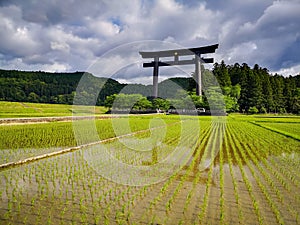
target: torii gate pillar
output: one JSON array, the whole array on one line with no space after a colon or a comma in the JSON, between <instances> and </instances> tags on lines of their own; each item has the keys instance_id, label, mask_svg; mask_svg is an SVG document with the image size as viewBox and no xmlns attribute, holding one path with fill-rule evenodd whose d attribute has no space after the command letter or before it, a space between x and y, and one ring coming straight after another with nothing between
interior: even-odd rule
<instances>
[{"instance_id":1,"label":"torii gate pillar","mask_svg":"<svg viewBox=\"0 0 300 225\"><path fill-rule=\"evenodd\" d=\"M202 94L202 82L201 65L201 60L200 56L196 55L195 56L195 70L196 86L196 95L201 96Z\"/></svg>"},{"instance_id":2,"label":"torii gate pillar","mask_svg":"<svg viewBox=\"0 0 300 225\"><path fill-rule=\"evenodd\" d=\"M159 59L160 58L156 57L154 59L153 75L153 97L156 98L158 97L158 81L159 65Z\"/></svg>"}]
</instances>

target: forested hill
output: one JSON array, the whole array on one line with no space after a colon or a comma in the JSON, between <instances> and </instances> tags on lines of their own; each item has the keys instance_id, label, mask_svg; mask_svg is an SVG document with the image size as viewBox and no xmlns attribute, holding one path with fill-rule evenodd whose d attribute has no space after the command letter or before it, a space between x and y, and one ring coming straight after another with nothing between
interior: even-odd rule
<instances>
[{"instance_id":1,"label":"forested hill","mask_svg":"<svg viewBox=\"0 0 300 225\"><path fill-rule=\"evenodd\" d=\"M214 64L213 73L217 78L223 90L223 93L227 96L236 97L238 105L239 111L247 111L251 108L255 107L260 112L276 112L282 113L286 112L300 114L300 75L285 77L277 74L271 75L267 69L260 67L256 64L252 69L245 63L241 65L237 64L231 65L226 65L223 61L219 64ZM240 89L239 93L235 91Z\"/></svg>"},{"instance_id":2,"label":"forested hill","mask_svg":"<svg viewBox=\"0 0 300 225\"><path fill-rule=\"evenodd\" d=\"M97 105L103 105L106 97L110 95L122 92L128 94L141 94L145 96L151 96L152 90L152 85L132 84L121 84L115 80L104 78L98 78L89 73L86 77L86 85L81 86L81 89L76 90L78 83L85 72L63 73L51 73L38 71L33 72L10 70L0 70L0 100L5 101L19 101L32 102L51 103L72 104L74 96L76 91L86 98L92 101L85 104L94 104L95 95L101 90L97 98ZM215 63L212 72L219 82L225 97L226 107L227 111L247 111L251 108L255 108L260 112L279 112L300 113L300 75L287 77L275 74L275 75L270 74L267 69L262 68L257 65L251 68L246 64L241 64L227 65L223 62L219 63ZM171 78L160 83L159 86L159 96L164 98L177 97L179 86L188 91L193 95L195 91L196 84L192 77L190 78ZM203 83L207 82L208 71L203 71ZM207 107L205 102L199 102L197 99L199 106Z\"/></svg>"},{"instance_id":3,"label":"forested hill","mask_svg":"<svg viewBox=\"0 0 300 225\"><path fill-rule=\"evenodd\" d=\"M39 72L33 72L10 70L0 70L0 100L11 101L19 101L32 102L49 103L72 104L73 100L78 84L84 73L85 72L63 73L52 73L37 71ZM84 93L82 94L88 95L89 93L96 93L100 90L99 96L97 100L97 105L103 104L105 97L119 92L125 85L118 82L112 79L100 78L95 77L91 74L87 74L86 79L89 87L83 87L87 90L78 90Z\"/></svg>"}]
</instances>

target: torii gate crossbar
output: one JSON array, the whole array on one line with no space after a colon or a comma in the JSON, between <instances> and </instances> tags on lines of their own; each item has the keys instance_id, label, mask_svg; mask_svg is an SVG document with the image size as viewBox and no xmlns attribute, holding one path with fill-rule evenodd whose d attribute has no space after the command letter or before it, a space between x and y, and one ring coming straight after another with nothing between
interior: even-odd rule
<instances>
[{"instance_id":1,"label":"torii gate crossbar","mask_svg":"<svg viewBox=\"0 0 300 225\"><path fill-rule=\"evenodd\" d=\"M195 64L195 73L197 86L196 87L196 94L200 96L202 94L201 67L201 63L213 63L215 59L211 58L201 58L201 54L214 53L218 47L218 43L214 45L206 46L194 48L184 49L178 49L161 51L147 52L139 52L142 58L153 58L153 61L149 63L143 63L143 67L153 67L153 97L156 98L158 97L158 82L159 66L165 66L184 65ZM194 55L195 58L188 60L179 60L179 56L186 56L189 55ZM167 61L163 62L159 61L159 59L165 57L174 57L174 61Z\"/></svg>"}]
</instances>

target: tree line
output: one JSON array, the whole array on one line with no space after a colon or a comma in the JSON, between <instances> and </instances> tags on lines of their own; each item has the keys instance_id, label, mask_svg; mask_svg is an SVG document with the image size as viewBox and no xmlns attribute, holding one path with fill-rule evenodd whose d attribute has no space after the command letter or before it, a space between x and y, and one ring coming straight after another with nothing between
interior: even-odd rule
<instances>
[{"instance_id":1,"label":"tree line","mask_svg":"<svg viewBox=\"0 0 300 225\"><path fill-rule=\"evenodd\" d=\"M159 99L154 101L151 97L152 89L152 85L132 84L120 84L117 80L96 77L91 74L82 72L66 73L51 73L39 71L0 70L0 100L5 101L33 102L46 103L73 104L75 94L78 104L93 105L104 105L110 108L112 107L111 101L118 95L119 103L124 102L125 105L135 99L136 103L130 103L130 107L137 109L167 109L173 106L180 108L197 108L202 107L208 109L215 105L222 108L228 112L273 113L300 113L300 75L286 77L276 74L270 74L268 70L257 65L251 68L245 63L241 65L237 63L233 65L226 65L223 60L221 63L215 63L211 71L202 68L202 80L203 92L201 98L195 94L196 84L193 74L188 78L170 78L159 83ZM82 82L83 76L85 82ZM81 82L80 86L77 85Z\"/></svg>"},{"instance_id":2,"label":"tree line","mask_svg":"<svg viewBox=\"0 0 300 225\"><path fill-rule=\"evenodd\" d=\"M272 76L266 68L262 68L256 64L252 69L245 63L241 65L237 63L233 65L226 65L223 60L220 64L214 64L213 73L216 77L222 89L225 96L233 97L237 100L238 106L237 110L241 112L247 112L251 111L265 113L286 113L284 112L299 114L300 112L300 75L286 77L276 74ZM236 90L232 93L233 88Z\"/></svg>"},{"instance_id":3,"label":"tree line","mask_svg":"<svg viewBox=\"0 0 300 225\"><path fill-rule=\"evenodd\" d=\"M252 69L245 63L241 65L237 63L233 65L226 65L223 60L221 63L215 63L212 71L206 70L202 66L202 85L203 91L201 96L196 96L196 84L194 74L189 78L171 78L160 83L159 88L160 104L155 103L149 106L152 101L148 102L144 105L139 103L139 108L153 108L157 107L164 109L172 107L182 109L204 108L209 109L213 108L230 112L255 113L289 113L300 114L300 75L286 77L276 74L272 76L266 68L262 68L256 64ZM147 96L151 95L152 86L143 86L145 87L137 90L133 93L138 93ZM118 107L121 108L124 101L118 101ZM124 94L120 98L125 99ZM130 94L126 97L130 100ZM106 107L112 107L109 103ZM123 105L124 109L127 106ZM109 96L107 99L111 99Z\"/></svg>"}]
</instances>

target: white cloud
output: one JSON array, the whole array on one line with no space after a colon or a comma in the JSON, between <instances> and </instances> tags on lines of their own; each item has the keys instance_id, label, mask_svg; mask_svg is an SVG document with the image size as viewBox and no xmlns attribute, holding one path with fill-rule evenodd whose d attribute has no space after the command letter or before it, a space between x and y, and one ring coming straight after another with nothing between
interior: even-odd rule
<instances>
[{"instance_id":1,"label":"white cloud","mask_svg":"<svg viewBox=\"0 0 300 225\"><path fill-rule=\"evenodd\" d=\"M34 41L34 33L31 32L32 26L31 24L27 24L20 20L21 12L19 8L15 6L6 7L0 8L0 31L1 29L0 36L0 52L10 56L14 56L19 57L25 56L29 54L32 54L42 48L40 43ZM15 17L11 19L11 15L14 15Z\"/></svg>"},{"instance_id":2,"label":"white cloud","mask_svg":"<svg viewBox=\"0 0 300 225\"><path fill-rule=\"evenodd\" d=\"M225 60L225 62L233 63L238 62L245 62L251 65L256 64L256 63L271 70L277 70L288 65L292 65L299 60L297 52L291 51L288 61L284 55L291 49L299 49L300 14L298 13L300 10L300 2L291 0L289 1L275 1L265 7L261 14L256 17L246 21L240 21L238 16L225 22L219 36L220 45L223 50L221 54ZM256 45L256 49L251 48L251 43ZM249 13L252 12L249 7Z\"/></svg>"},{"instance_id":3,"label":"white cloud","mask_svg":"<svg viewBox=\"0 0 300 225\"><path fill-rule=\"evenodd\" d=\"M68 65L55 62L54 64L48 65L44 65L45 70L44 68L44 70L51 72L57 72L64 71L62 72L67 71L68 71L70 67L69 65L68 67Z\"/></svg>"},{"instance_id":4,"label":"white cloud","mask_svg":"<svg viewBox=\"0 0 300 225\"><path fill-rule=\"evenodd\" d=\"M53 50L57 50L65 52L69 52L70 50L70 46L66 43L62 42L58 42L52 41L50 43L52 51Z\"/></svg>"},{"instance_id":5,"label":"white cloud","mask_svg":"<svg viewBox=\"0 0 300 225\"><path fill-rule=\"evenodd\" d=\"M210 44L219 43L220 47L213 56L217 61L224 59L226 63L245 62L251 65L256 63L263 67L267 67L271 71L296 72L293 68L300 64L299 50L300 46L300 2L296 0L250 0L244 1L232 0L224 1L218 0L212 1L154 0L137 0L129 1L107 0L92 0L87 2L76 0L66 0L59 3L53 0L27 1L11 0L0 4L0 52L1 56L0 68L33 70L69 71L86 70L96 60L106 52L120 45L136 41L151 40L158 40L179 44L174 46L195 47ZM130 79L148 82L144 77L145 69L141 69L141 74L137 71L131 73ZM118 60L121 64L134 59L129 56L124 48L120 53ZM167 44L163 46L156 46L165 50L171 46ZM138 54L135 60L142 60ZM105 62L111 63L109 56ZM135 51L139 48L131 50L131 54Z\"/></svg>"},{"instance_id":6,"label":"white cloud","mask_svg":"<svg viewBox=\"0 0 300 225\"><path fill-rule=\"evenodd\" d=\"M9 69L22 70L37 71L56 72L63 72L70 71L71 66L65 63L52 62L48 61L41 61L44 62L40 64L41 60L38 60L34 63L29 63L27 62L31 60L26 60L19 58L14 58L16 59L8 60L10 61L0 59L0 65L1 63L3 69Z\"/></svg>"},{"instance_id":7,"label":"white cloud","mask_svg":"<svg viewBox=\"0 0 300 225\"><path fill-rule=\"evenodd\" d=\"M93 19L88 18L89 21L87 22L90 29L94 34L94 36L103 37L107 38L112 37L120 32L120 27L116 24L114 24L111 22L101 20L101 18Z\"/></svg>"},{"instance_id":8,"label":"white cloud","mask_svg":"<svg viewBox=\"0 0 300 225\"><path fill-rule=\"evenodd\" d=\"M300 75L300 64L297 65L289 68L284 68L277 71L271 71L272 74L276 74L274 73L280 74L287 77L287 76Z\"/></svg>"}]
</instances>

